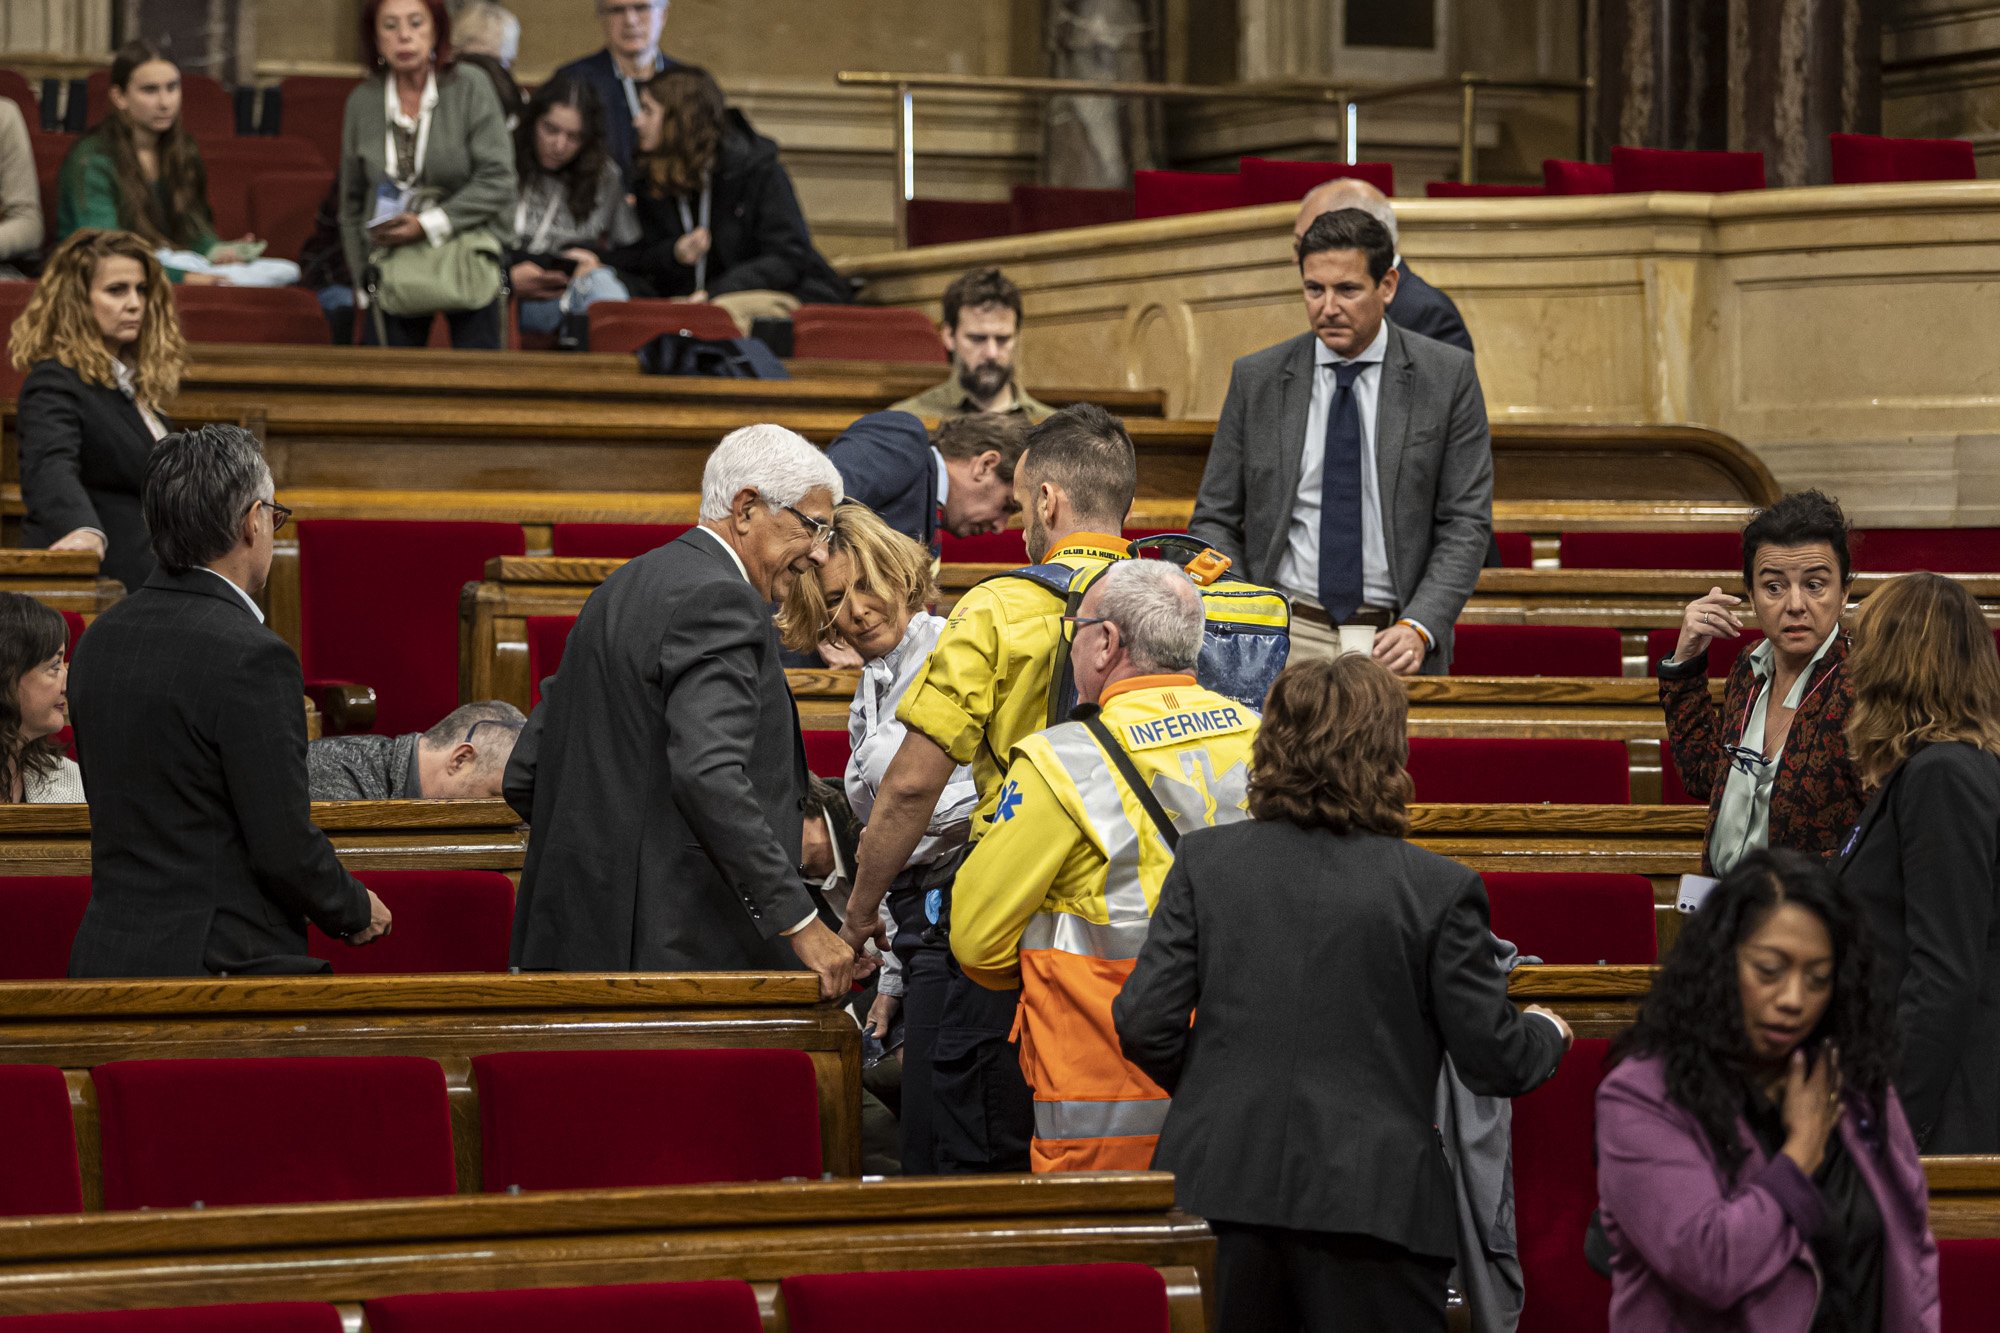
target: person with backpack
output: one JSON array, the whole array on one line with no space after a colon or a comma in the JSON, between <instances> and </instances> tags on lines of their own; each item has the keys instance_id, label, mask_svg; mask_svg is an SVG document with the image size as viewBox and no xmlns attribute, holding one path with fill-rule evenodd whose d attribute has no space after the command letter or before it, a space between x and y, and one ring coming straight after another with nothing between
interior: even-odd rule
<instances>
[{"instance_id":1,"label":"person with backpack","mask_svg":"<svg viewBox=\"0 0 2000 1333\"><path fill-rule=\"evenodd\" d=\"M1167 560L1129 560L1112 565L1089 586L1077 611L1061 619L1082 706L1067 720L1015 745L990 828L958 873L950 948L965 976L981 986L1021 991L1020 1058L1034 1097L1033 1170L1147 1170L1168 1110L1167 1093L1121 1055L1113 1029L1111 1007L1139 952L1182 832L1247 819L1249 763L1259 718L1248 705L1200 686L1195 675L1208 623L1202 598L1189 574Z\"/></svg>"}]
</instances>

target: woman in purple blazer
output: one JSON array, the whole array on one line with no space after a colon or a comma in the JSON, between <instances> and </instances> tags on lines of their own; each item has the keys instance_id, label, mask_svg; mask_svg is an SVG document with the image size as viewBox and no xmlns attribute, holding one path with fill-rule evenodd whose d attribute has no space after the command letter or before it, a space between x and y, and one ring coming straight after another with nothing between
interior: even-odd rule
<instances>
[{"instance_id":1,"label":"woman in purple blazer","mask_svg":"<svg viewBox=\"0 0 2000 1333\"><path fill-rule=\"evenodd\" d=\"M1685 924L1632 1028L1617 1041L1595 1105L1601 1223L1613 1249L1613 1332L1882 1333L1939 1329L1937 1250L1927 1222L1927 1186L1913 1137L1891 1084L1895 1055L1892 1025L1880 1004L1875 959L1857 905L1821 863L1787 851L1756 851L1745 857Z\"/></svg>"}]
</instances>

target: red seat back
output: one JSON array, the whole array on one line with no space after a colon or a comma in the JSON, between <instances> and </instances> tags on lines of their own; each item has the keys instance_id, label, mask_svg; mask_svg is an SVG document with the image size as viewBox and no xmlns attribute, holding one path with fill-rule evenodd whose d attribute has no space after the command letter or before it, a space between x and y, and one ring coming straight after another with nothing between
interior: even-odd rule
<instances>
[{"instance_id":1,"label":"red seat back","mask_svg":"<svg viewBox=\"0 0 2000 1333\"><path fill-rule=\"evenodd\" d=\"M1938 1244L1941 1333L1987 1333L1992 1327L1996 1310L2000 1310L2000 1237L1941 1239Z\"/></svg>"},{"instance_id":2,"label":"red seat back","mask_svg":"<svg viewBox=\"0 0 2000 1333\"><path fill-rule=\"evenodd\" d=\"M937 328L925 313L909 308L824 305L802 305L792 315L795 358L948 363Z\"/></svg>"},{"instance_id":3,"label":"red seat back","mask_svg":"<svg viewBox=\"0 0 2000 1333\"><path fill-rule=\"evenodd\" d=\"M1419 803L1503 803L1625 804L1630 802L1629 767L1624 743L1614 740L1413 738L1410 743L1409 769Z\"/></svg>"},{"instance_id":4,"label":"red seat back","mask_svg":"<svg viewBox=\"0 0 2000 1333\"><path fill-rule=\"evenodd\" d=\"M1011 231L1020 234L1130 221L1134 215L1134 193L1128 189L1102 189L1033 185L1014 185L1010 191Z\"/></svg>"},{"instance_id":5,"label":"red seat back","mask_svg":"<svg viewBox=\"0 0 2000 1333\"><path fill-rule=\"evenodd\" d=\"M0 69L0 98L13 101L20 109L27 127L32 132L42 124L38 100L32 87L24 75L13 69Z\"/></svg>"},{"instance_id":6,"label":"red seat back","mask_svg":"<svg viewBox=\"0 0 2000 1333\"><path fill-rule=\"evenodd\" d=\"M1546 185L1465 183L1449 181L1431 181L1426 183L1426 196L1432 198L1540 197L1551 193Z\"/></svg>"},{"instance_id":7,"label":"red seat back","mask_svg":"<svg viewBox=\"0 0 2000 1333\"><path fill-rule=\"evenodd\" d=\"M780 1292L790 1333L880 1333L886 1323L895 1329L956 1329L963 1333L1031 1329L1039 1333L1166 1333L1170 1326L1165 1280L1158 1270L1144 1264L1096 1263L917 1271L800 1275L783 1279Z\"/></svg>"},{"instance_id":8,"label":"red seat back","mask_svg":"<svg viewBox=\"0 0 2000 1333\"><path fill-rule=\"evenodd\" d=\"M1316 187L1338 178L1362 180L1386 195L1394 195L1394 168L1390 162L1351 163L1328 161L1273 159L1246 156L1239 159L1239 173L1242 179L1242 204L1253 205L1287 202L1298 203Z\"/></svg>"},{"instance_id":9,"label":"red seat back","mask_svg":"<svg viewBox=\"0 0 2000 1333\"><path fill-rule=\"evenodd\" d=\"M473 1057L478 1090L485 1189L587 1189L800 1178L817 1179L822 1171L818 1100L812 1058L801 1050L743 1050L512 1051Z\"/></svg>"},{"instance_id":10,"label":"red seat back","mask_svg":"<svg viewBox=\"0 0 2000 1333\"><path fill-rule=\"evenodd\" d=\"M661 1333L665 1330L685 1330L689 1333L763 1333L756 1295L747 1282L715 1280L406 1295L367 1300L362 1305L370 1333L541 1333L556 1329L588 1330L592 1333Z\"/></svg>"},{"instance_id":11,"label":"red seat back","mask_svg":"<svg viewBox=\"0 0 2000 1333\"><path fill-rule=\"evenodd\" d=\"M236 115L233 97L213 76L182 69L180 73L182 89L181 124L191 134L200 139L231 137L236 134ZM108 67L92 71L86 81L86 115L89 126L96 126L112 110L109 98L110 76Z\"/></svg>"},{"instance_id":12,"label":"red seat back","mask_svg":"<svg viewBox=\"0 0 2000 1333\"><path fill-rule=\"evenodd\" d=\"M379 896L395 917L392 932L364 947L354 948L325 935L315 926L309 927L309 953L330 962L338 974L431 974L477 972L504 973L508 969L514 898L512 881L502 872L481 870L361 871L356 878Z\"/></svg>"},{"instance_id":13,"label":"red seat back","mask_svg":"<svg viewBox=\"0 0 2000 1333\"><path fill-rule=\"evenodd\" d=\"M1973 143L1963 139L1897 138L1860 134L1836 133L1829 135L1832 183L1836 185L1887 182L1973 179L1977 176Z\"/></svg>"},{"instance_id":14,"label":"red seat back","mask_svg":"<svg viewBox=\"0 0 2000 1333\"><path fill-rule=\"evenodd\" d=\"M1977 527L1973 528L1874 528L1856 531L1849 536L1854 569L1874 573L1895 573L1922 570L1944 573L2000 573L2000 528Z\"/></svg>"},{"instance_id":15,"label":"red seat back","mask_svg":"<svg viewBox=\"0 0 2000 1333\"><path fill-rule=\"evenodd\" d=\"M334 182L335 174L331 168L308 168L298 170L268 171L258 174L251 182L249 194L250 231L268 243L268 255L296 261L314 231L320 204Z\"/></svg>"},{"instance_id":16,"label":"red seat back","mask_svg":"<svg viewBox=\"0 0 2000 1333\"><path fill-rule=\"evenodd\" d=\"M1715 638L1709 645L1707 675L1711 678L1726 678L1743 649L1763 640L1762 630L1747 626L1737 639ZM1665 627L1648 631L1647 638L1648 670L1652 672L1659 662L1675 650L1680 632L1679 627Z\"/></svg>"},{"instance_id":17,"label":"red seat back","mask_svg":"<svg viewBox=\"0 0 2000 1333\"><path fill-rule=\"evenodd\" d=\"M1242 207L1245 202L1243 179L1239 173L1140 170L1134 172L1134 214L1139 220Z\"/></svg>"},{"instance_id":18,"label":"red seat back","mask_svg":"<svg viewBox=\"0 0 2000 1333\"><path fill-rule=\"evenodd\" d=\"M720 307L705 303L665 300L643 299L639 300L594 302L587 311L589 347L592 352L633 353L663 333L685 332L699 338L728 340L742 336L733 319Z\"/></svg>"},{"instance_id":19,"label":"red seat back","mask_svg":"<svg viewBox=\"0 0 2000 1333\"><path fill-rule=\"evenodd\" d=\"M1742 561L1742 538L1737 532L1582 531L1562 533L1559 540L1559 564L1564 568L1738 570Z\"/></svg>"},{"instance_id":20,"label":"red seat back","mask_svg":"<svg viewBox=\"0 0 2000 1333\"><path fill-rule=\"evenodd\" d=\"M1765 188L1764 160L1761 152L1694 151L1613 146L1610 154L1614 193L1640 193L1660 191L1699 192L1730 192Z\"/></svg>"},{"instance_id":21,"label":"red seat back","mask_svg":"<svg viewBox=\"0 0 2000 1333\"><path fill-rule=\"evenodd\" d=\"M294 75L282 79L278 88L281 111L281 128L285 135L309 137L315 141L326 164L337 167L341 154L341 138L346 103L352 91L362 80L349 76L324 76Z\"/></svg>"},{"instance_id":22,"label":"red seat back","mask_svg":"<svg viewBox=\"0 0 2000 1333\"><path fill-rule=\"evenodd\" d=\"M1545 194L1556 196L1607 194L1613 192L1614 184L1610 165L1552 158L1542 161Z\"/></svg>"},{"instance_id":23,"label":"red seat back","mask_svg":"<svg viewBox=\"0 0 2000 1333\"><path fill-rule=\"evenodd\" d=\"M99 1104L105 1209L272 1204L447 1195L457 1188L444 1075L435 1061L414 1057L264 1058L121 1061L98 1065L91 1073ZM312 1142L301 1126L338 1126L334 1141Z\"/></svg>"},{"instance_id":24,"label":"red seat back","mask_svg":"<svg viewBox=\"0 0 2000 1333\"><path fill-rule=\"evenodd\" d=\"M83 1198L68 1086L62 1069L50 1065L0 1065L0 1179L0 1217L82 1212Z\"/></svg>"},{"instance_id":25,"label":"red seat back","mask_svg":"<svg viewBox=\"0 0 2000 1333\"><path fill-rule=\"evenodd\" d=\"M1534 559L1533 541L1530 534L1518 532L1494 532L1494 539L1504 568L1532 568Z\"/></svg>"},{"instance_id":26,"label":"red seat back","mask_svg":"<svg viewBox=\"0 0 2000 1333\"><path fill-rule=\"evenodd\" d=\"M1492 933L1515 944L1523 954L1535 956L1550 964L1653 964L1657 956L1655 905L1651 880L1636 874L1488 872L1483 875L1489 897Z\"/></svg>"},{"instance_id":27,"label":"red seat back","mask_svg":"<svg viewBox=\"0 0 2000 1333\"><path fill-rule=\"evenodd\" d=\"M1450 674L1454 676L1617 676L1622 674L1622 639L1616 627L1517 625L1459 625L1454 631Z\"/></svg>"},{"instance_id":28,"label":"red seat back","mask_svg":"<svg viewBox=\"0 0 2000 1333\"><path fill-rule=\"evenodd\" d=\"M1594 1153L1594 1100L1609 1042L1601 1038L1580 1038L1565 1056L1556 1075L1539 1089L1513 1101L1512 1146L1518 1244L1527 1293L1519 1333L1604 1333L1608 1323L1610 1283L1590 1269L1582 1251L1589 1220L1597 1205Z\"/></svg>"},{"instance_id":29,"label":"red seat back","mask_svg":"<svg viewBox=\"0 0 2000 1333\"><path fill-rule=\"evenodd\" d=\"M252 1303L191 1307L16 1316L0 1320L7 1333L340 1333L344 1326L338 1309L331 1304L298 1302L294 1303Z\"/></svg>"},{"instance_id":30,"label":"red seat back","mask_svg":"<svg viewBox=\"0 0 2000 1333\"><path fill-rule=\"evenodd\" d=\"M807 729L802 732L806 752L808 771L814 775L837 782L842 779L851 755L851 738L849 732L842 730Z\"/></svg>"},{"instance_id":31,"label":"red seat back","mask_svg":"<svg viewBox=\"0 0 2000 1333\"><path fill-rule=\"evenodd\" d=\"M552 555L559 557L618 559L635 558L674 540L692 528L692 524L613 523L559 523L552 525Z\"/></svg>"},{"instance_id":32,"label":"red seat back","mask_svg":"<svg viewBox=\"0 0 2000 1333\"><path fill-rule=\"evenodd\" d=\"M0 876L0 910L7 922L7 930L0 937L0 980L58 980L67 977L70 950L91 896L89 875L69 876Z\"/></svg>"},{"instance_id":33,"label":"red seat back","mask_svg":"<svg viewBox=\"0 0 2000 1333\"><path fill-rule=\"evenodd\" d=\"M530 680L530 708L541 702L541 681L558 672L568 636L576 621L575 616L536 616L525 618Z\"/></svg>"},{"instance_id":34,"label":"red seat back","mask_svg":"<svg viewBox=\"0 0 2000 1333\"><path fill-rule=\"evenodd\" d=\"M511 523L321 519L298 523L302 665L308 681L345 681L373 686L377 693L376 731L395 735L428 728L458 705L459 601L465 584L482 580L487 559L525 553L523 528Z\"/></svg>"},{"instance_id":35,"label":"red seat back","mask_svg":"<svg viewBox=\"0 0 2000 1333\"><path fill-rule=\"evenodd\" d=\"M0 398L11 400L18 398L20 387L25 378L25 371L12 367L10 356L10 337L12 326L24 311L35 290L33 281L0 280Z\"/></svg>"},{"instance_id":36,"label":"red seat back","mask_svg":"<svg viewBox=\"0 0 2000 1333\"><path fill-rule=\"evenodd\" d=\"M200 286L178 284L172 289L184 337L192 343L249 343L279 345L327 345L331 334L315 294L303 287L249 288L224 285Z\"/></svg>"},{"instance_id":37,"label":"red seat back","mask_svg":"<svg viewBox=\"0 0 2000 1333\"><path fill-rule=\"evenodd\" d=\"M1014 208L1009 202L915 198L906 205L906 230L909 247L956 243L1008 235L1014 226Z\"/></svg>"}]
</instances>

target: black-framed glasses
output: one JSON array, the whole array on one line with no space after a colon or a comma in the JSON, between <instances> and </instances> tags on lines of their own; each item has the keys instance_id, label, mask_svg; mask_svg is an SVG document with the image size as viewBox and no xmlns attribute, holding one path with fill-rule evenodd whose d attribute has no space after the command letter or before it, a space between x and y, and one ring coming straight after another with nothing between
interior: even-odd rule
<instances>
[{"instance_id":1,"label":"black-framed glasses","mask_svg":"<svg viewBox=\"0 0 2000 1333\"><path fill-rule=\"evenodd\" d=\"M808 514L787 503L781 507L801 523L811 535L814 545L819 546L830 545L834 532L832 524Z\"/></svg>"},{"instance_id":2,"label":"black-framed glasses","mask_svg":"<svg viewBox=\"0 0 2000 1333\"><path fill-rule=\"evenodd\" d=\"M284 528L292 516L293 510L288 507L270 500L259 499L253 502L253 506L261 506L269 508L272 512L272 530L274 534Z\"/></svg>"},{"instance_id":3,"label":"black-framed glasses","mask_svg":"<svg viewBox=\"0 0 2000 1333\"><path fill-rule=\"evenodd\" d=\"M526 720L496 719L489 718L474 722L463 736L461 743L471 743L476 735L482 727L500 727L517 732L524 728Z\"/></svg>"},{"instance_id":4,"label":"black-framed glasses","mask_svg":"<svg viewBox=\"0 0 2000 1333\"><path fill-rule=\"evenodd\" d=\"M1759 750L1745 745L1724 746L1725 751L1734 766L1753 779L1761 776L1764 769L1771 763L1771 759Z\"/></svg>"},{"instance_id":5,"label":"black-framed glasses","mask_svg":"<svg viewBox=\"0 0 2000 1333\"><path fill-rule=\"evenodd\" d=\"M1090 625L1105 624L1111 623L1109 617L1093 617L1071 614L1066 614L1061 617L1063 638L1068 642L1073 643L1081 629Z\"/></svg>"}]
</instances>

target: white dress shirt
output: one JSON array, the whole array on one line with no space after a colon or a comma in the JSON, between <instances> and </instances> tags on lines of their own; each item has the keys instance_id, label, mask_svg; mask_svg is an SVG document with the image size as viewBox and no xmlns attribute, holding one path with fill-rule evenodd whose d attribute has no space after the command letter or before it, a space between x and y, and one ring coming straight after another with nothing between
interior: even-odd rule
<instances>
[{"instance_id":1,"label":"white dress shirt","mask_svg":"<svg viewBox=\"0 0 2000 1333\"><path fill-rule=\"evenodd\" d=\"M391 129L387 164L393 179L398 156L395 150L394 130L400 129L414 138L414 170L410 181L398 181L398 185L413 186L420 183L428 146L428 135L439 97L435 75L434 71L427 74L417 113L414 117L403 114L395 77L385 78L385 111ZM440 246L453 235L453 225L442 207L433 204L416 215L430 245Z\"/></svg>"},{"instance_id":2,"label":"white dress shirt","mask_svg":"<svg viewBox=\"0 0 2000 1333\"><path fill-rule=\"evenodd\" d=\"M1314 376L1301 455L1298 493L1294 502L1286 550L1275 575L1280 588L1296 599L1319 607L1319 565L1322 476L1328 419L1336 387L1334 367L1347 361L1316 339ZM1370 606L1396 608L1399 604L1388 566L1376 456L1377 418L1388 332L1386 318L1372 341L1353 361L1365 365L1352 382L1361 428L1361 520L1362 602Z\"/></svg>"},{"instance_id":3,"label":"white dress shirt","mask_svg":"<svg viewBox=\"0 0 2000 1333\"><path fill-rule=\"evenodd\" d=\"M265 622L265 615L252 598L244 589L226 576L211 568L203 567L202 571L210 574L223 582L239 597L261 624Z\"/></svg>"},{"instance_id":4,"label":"white dress shirt","mask_svg":"<svg viewBox=\"0 0 2000 1333\"><path fill-rule=\"evenodd\" d=\"M921 612L913 615L900 643L888 653L865 664L850 710L851 755L844 779L850 807L858 822L867 824L879 789L908 729L895 715L902 698L927 668L931 653L946 623L943 617ZM963 846L968 839L970 819L977 804L977 788L968 765L955 769L936 805L926 833L906 865L927 865Z\"/></svg>"}]
</instances>

